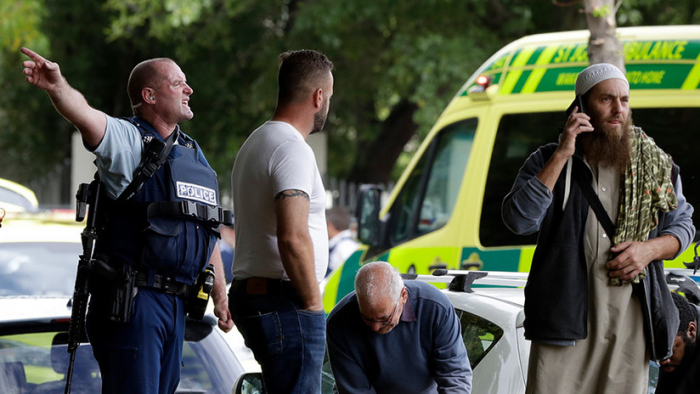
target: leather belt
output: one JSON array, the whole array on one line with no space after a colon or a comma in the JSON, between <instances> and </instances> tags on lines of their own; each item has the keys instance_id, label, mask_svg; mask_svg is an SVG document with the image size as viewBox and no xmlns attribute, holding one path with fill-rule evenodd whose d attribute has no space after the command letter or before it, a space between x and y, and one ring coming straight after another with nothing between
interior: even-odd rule
<instances>
[{"instance_id":1,"label":"leather belt","mask_svg":"<svg viewBox=\"0 0 700 394\"><path fill-rule=\"evenodd\" d=\"M234 279L231 285L231 289L237 292L244 292L245 294L256 295L276 295L289 294L289 291L293 289L290 281L286 280L258 277L252 277L245 279Z\"/></svg>"}]
</instances>

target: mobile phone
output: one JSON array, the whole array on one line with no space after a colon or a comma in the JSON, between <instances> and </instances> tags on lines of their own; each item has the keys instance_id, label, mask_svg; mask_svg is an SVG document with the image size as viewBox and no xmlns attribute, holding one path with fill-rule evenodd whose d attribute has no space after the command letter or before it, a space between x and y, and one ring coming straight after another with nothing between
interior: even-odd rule
<instances>
[{"instance_id":1,"label":"mobile phone","mask_svg":"<svg viewBox=\"0 0 700 394\"><path fill-rule=\"evenodd\" d=\"M585 113L584 100L583 95L579 95L581 96L578 96L578 112L581 113Z\"/></svg>"}]
</instances>

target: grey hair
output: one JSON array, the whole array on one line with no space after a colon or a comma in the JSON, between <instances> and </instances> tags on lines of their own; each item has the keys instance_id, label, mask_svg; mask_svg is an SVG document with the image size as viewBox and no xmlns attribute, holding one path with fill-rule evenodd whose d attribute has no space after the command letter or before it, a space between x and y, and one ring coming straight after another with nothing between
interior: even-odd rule
<instances>
[{"instance_id":1,"label":"grey hair","mask_svg":"<svg viewBox=\"0 0 700 394\"><path fill-rule=\"evenodd\" d=\"M404 286L404 282L397 270L387 262L380 261L376 261L363 265L358 271L355 280L355 290L358 298L369 301L377 301L386 296L392 300L398 300L400 293Z\"/></svg>"}]
</instances>

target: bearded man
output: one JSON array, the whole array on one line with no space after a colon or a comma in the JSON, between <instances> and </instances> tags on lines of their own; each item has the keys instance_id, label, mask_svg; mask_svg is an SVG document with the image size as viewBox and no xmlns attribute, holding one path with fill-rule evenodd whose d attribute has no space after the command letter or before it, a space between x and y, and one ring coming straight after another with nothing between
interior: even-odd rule
<instances>
[{"instance_id":1,"label":"bearded man","mask_svg":"<svg viewBox=\"0 0 700 394\"><path fill-rule=\"evenodd\" d=\"M525 293L525 337L532 341L526 393L646 393L651 349L651 331L645 328L645 317L659 312L650 308L649 296L640 297L631 284L644 279L648 269L662 269L662 260L674 258L689 246L695 232L691 218L693 209L683 196L678 167L641 129L633 125L629 105L629 83L621 70L610 64L597 64L584 69L577 78L575 89L576 96L558 143L545 145L532 154L521 169L511 191L504 199L502 210L504 223L517 234L540 232ZM592 198L597 197L615 227L614 235L607 233L583 192L590 186ZM654 301L663 298L672 305L668 290L652 294ZM666 343L672 344L676 332L669 332ZM671 354L656 355L660 360Z\"/></svg>"}]
</instances>

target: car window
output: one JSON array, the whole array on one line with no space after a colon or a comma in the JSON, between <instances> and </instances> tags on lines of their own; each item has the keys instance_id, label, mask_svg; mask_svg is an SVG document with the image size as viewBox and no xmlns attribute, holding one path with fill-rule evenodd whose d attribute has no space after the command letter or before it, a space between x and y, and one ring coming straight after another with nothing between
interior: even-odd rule
<instances>
[{"instance_id":1,"label":"car window","mask_svg":"<svg viewBox=\"0 0 700 394\"><path fill-rule=\"evenodd\" d=\"M503 199L510 190L520 168L531 153L544 144L557 141L559 130L564 125L565 119L564 112L544 112L538 113L506 114L500 120L487 177L480 222L480 240L482 245L489 247L531 245L536 244L536 234L525 236L515 234L506 227L501 218L501 206ZM696 207L700 205L700 182L694 181L700 177L700 156L695 153L696 145L693 132L700 123L700 108L638 108L633 110L634 123L640 125L646 133L653 138L659 146L672 156L674 161L681 167L684 193L689 203Z\"/></svg>"},{"instance_id":2,"label":"car window","mask_svg":"<svg viewBox=\"0 0 700 394\"><path fill-rule=\"evenodd\" d=\"M186 330L180 383L178 387L178 392L197 393L229 394L237 377L244 372L242 367L221 335L213 333L214 327L207 322L188 319Z\"/></svg>"},{"instance_id":3,"label":"car window","mask_svg":"<svg viewBox=\"0 0 700 394\"><path fill-rule=\"evenodd\" d=\"M465 311L456 310L458 316L460 320L462 329L462 337L467 350L469 359L472 368L473 370L503 336L503 330L495 324L478 316Z\"/></svg>"},{"instance_id":4,"label":"car window","mask_svg":"<svg viewBox=\"0 0 700 394\"><path fill-rule=\"evenodd\" d=\"M31 332L0 336L0 389L0 393L27 392L39 394L58 392L62 392L65 385L64 377L68 369L69 355L67 351L67 332ZM72 383L73 387L72 393L92 393L99 392L101 388L101 379L98 366L92 354L92 350L89 344L80 345L77 352Z\"/></svg>"},{"instance_id":5,"label":"car window","mask_svg":"<svg viewBox=\"0 0 700 394\"><path fill-rule=\"evenodd\" d=\"M407 179L401 193L397 198L391 209L391 219L390 242L394 245L424 234L434 231L444 226L450 219L459 191L468 159L470 154L478 119L469 119L445 127L432 142Z\"/></svg>"},{"instance_id":6,"label":"car window","mask_svg":"<svg viewBox=\"0 0 700 394\"><path fill-rule=\"evenodd\" d=\"M0 244L0 296L31 295L54 296L61 296L72 295L75 279L75 274L81 247L79 242L6 242Z\"/></svg>"},{"instance_id":7,"label":"car window","mask_svg":"<svg viewBox=\"0 0 700 394\"><path fill-rule=\"evenodd\" d=\"M564 112L552 112L517 114L506 114L500 120L490 164L484 194L480 226L480 239L483 246L524 245L536 243L536 235L527 236L516 235L505 226L501 217L501 205L504 198L511 188L520 168L531 153L535 151L538 147L557 140L558 129L565 119Z\"/></svg>"},{"instance_id":8,"label":"car window","mask_svg":"<svg viewBox=\"0 0 700 394\"><path fill-rule=\"evenodd\" d=\"M0 334L0 393L29 393L36 394L63 393L69 360L67 349L68 335L63 329L43 332L48 327L42 326L24 326L20 328L11 328L12 334L4 335ZM181 377L177 392L198 393L229 394L236 378L244 371L221 335L213 334L213 327L208 323L188 319L183 350ZM89 343L82 343L77 350L72 383L72 394L92 394L100 392L102 383L98 365L92 353L92 349Z\"/></svg>"}]
</instances>

